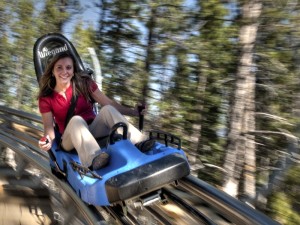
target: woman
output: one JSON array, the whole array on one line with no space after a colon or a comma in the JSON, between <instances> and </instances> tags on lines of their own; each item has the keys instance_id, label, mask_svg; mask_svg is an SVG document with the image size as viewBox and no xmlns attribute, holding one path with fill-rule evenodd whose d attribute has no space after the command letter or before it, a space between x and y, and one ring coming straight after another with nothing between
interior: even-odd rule
<instances>
[{"instance_id":1,"label":"woman","mask_svg":"<svg viewBox=\"0 0 300 225\"><path fill-rule=\"evenodd\" d=\"M154 144L154 140L147 140L145 136L140 131L127 121L122 114L132 116L139 116L138 108L133 109L123 106L112 100L99 90L97 85L88 74L76 71L74 64L74 59L67 53L56 54L47 67L40 81L40 90L38 96L39 109L41 114L44 128L44 136L47 137L47 141L39 141L39 147L43 150L47 151L51 149L52 143L55 137L54 124L56 124L61 135L61 146L64 150L69 151L75 148L79 156L82 165L93 170L97 170L107 165L109 161L109 155L101 150L95 138L102 137L108 135L112 126L119 122L123 122L127 124L128 128L128 137L132 143L136 145L143 152L149 150ZM65 122L67 113L73 95L78 97L74 111L74 115L65 128ZM94 114L92 101L98 102L102 107L98 115Z\"/></svg>"}]
</instances>

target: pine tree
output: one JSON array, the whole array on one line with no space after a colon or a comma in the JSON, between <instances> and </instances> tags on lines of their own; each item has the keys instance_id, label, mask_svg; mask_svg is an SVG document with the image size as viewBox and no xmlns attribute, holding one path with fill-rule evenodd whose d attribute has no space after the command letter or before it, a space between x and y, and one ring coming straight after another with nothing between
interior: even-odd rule
<instances>
[{"instance_id":1,"label":"pine tree","mask_svg":"<svg viewBox=\"0 0 300 225\"><path fill-rule=\"evenodd\" d=\"M91 48L96 48L96 42L95 38L96 36L96 32L92 26L90 24L86 29L84 26L82 21L79 21L76 25L74 29L74 32L72 36L71 41L76 48L82 60L86 66L88 68L93 69L93 63L88 49Z\"/></svg>"},{"instance_id":2,"label":"pine tree","mask_svg":"<svg viewBox=\"0 0 300 225\"><path fill-rule=\"evenodd\" d=\"M241 195L252 205L256 194L255 189L255 179L256 166L255 161L256 157L255 140L253 135L248 132L255 130L254 108L255 90L255 74L253 70L254 66L253 56L254 52L254 45L257 37L258 21L262 8L262 2L249 0L242 5L242 24L239 37L241 52L239 65L237 69L235 90L231 116L230 117L230 124L228 138L228 144L224 166L224 169L228 172L225 178L225 182L223 186L225 191L230 194L237 197L239 193L238 190L243 180L244 188ZM242 173L246 176L242 179Z\"/></svg>"},{"instance_id":3,"label":"pine tree","mask_svg":"<svg viewBox=\"0 0 300 225\"><path fill-rule=\"evenodd\" d=\"M14 63L13 71L11 77L11 84L15 89L13 104L15 108L26 109L28 110L34 108L32 104L35 103L31 100L35 99L33 95L35 86L32 85L33 83L34 76L32 68L32 48L34 41L34 34L33 29L30 25L34 24L34 6L33 1L24 1L20 0L20 1L15 2L14 8L11 8L16 15L15 21L14 19L11 26L12 37L14 47L11 58L10 58Z\"/></svg>"},{"instance_id":4,"label":"pine tree","mask_svg":"<svg viewBox=\"0 0 300 225\"><path fill-rule=\"evenodd\" d=\"M11 18L10 17L10 3L6 1L1 1L0 4L0 53L1 51L0 58L0 104L2 104L6 103L10 101L9 98L10 98L9 93L11 89L9 83L11 68L12 66L10 56L10 51L11 47L8 36L9 36L9 30L7 29L7 25L8 25Z\"/></svg>"},{"instance_id":5,"label":"pine tree","mask_svg":"<svg viewBox=\"0 0 300 225\"><path fill-rule=\"evenodd\" d=\"M236 63L236 51L235 44L232 40L236 39L236 29L228 18L232 17L224 4L217 1L208 1L210 2L199 1L194 16L191 21L191 28L196 29L192 32L196 32L200 35L196 35L189 40L191 44L190 48L192 52L197 60L193 69L193 73L196 79L198 89L194 89L192 93L194 103L190 105L193 107L189 113L191 116L191 123L194 127L193 136L198 135L198 141L194 143L197 153L206 166L209 175L205 177L203 169L198 174L200 177L209 181L215 176L215 182L219 183L221 172L220 168L211 173L212 169L209 165L220 166L223 161L224 151L224 138L226 134L223 127L226 127L226 119L229 99L228 92L230 92L231 83L226 81L232 79L231 75L235 69ZM198 133L197 126L201 128ZM200 25L195 27L195 23Z\"/></svg>"},{"instance_id":6,"label":"pine tree","mask_svg":"<svg viewBox=\"0 0 300 225\"><path fill-rule=\"evenodd\" d=\"M269 199L274 202L274 195L278 196L274 189L285 192L286 188L285 182L283 182L295 163L295 159L290 157L299 153L298 143L299 129L299 107L298 103L299 89L299 70L297 48L299 41L299 6L291 4L278 5L280 2L265 1L263 15L260 28L261 32L258 39L256 62L258 66L257 72L258 76L256 90L257 94L257 129L261 133L257 135L259 143L265 143L258 145L258 163L265 162L259 165L262 168L267 167L275 168L272 170L265 170L259 171L260 180L258 182L259 198L265 200L258 202L258 206L262 209L265 209L265 203ZM290 193L286 191L285 196L294 200L294 197L290 197ZM289 198L286 202L292 202ZM297 173L294 178L297 179Z\"/></svg>"},{"instance_id":7,"label":"pine tree","mask_svg":"<svg viewBox=\"0 0 300 225\"><path fill-rule=\"evenodd\" d=\"M103 1L96 7L99 7L101 11L101 16L99 22L99 27L97 31L97 43L98 47L97 51L99 54L98 56L101 62L101 66L103 74L103 89L107 95L120 101L124 104L133 106L137 102L138 94L131 87L128 83L131 79L130 79L136 72L134 69L134 63L135 57L133 49L135 49L139 41L138 40L140 34L136 24L134 23L136 11L138 6L138 4L134 2L127 2L119 0L115 0L113 1Z\"/></svg>"},{"instance_id":8,"label":"pine tree","mask_svg":"<svg viewBox=\"0 0 300 225\"><path fill-rule=\"evenodd\" d=\"M81 9L80 4L78 0L46 0L44 4L42 9L39 14L39 20L37 21L38 25L38 30L40 33L39 37L40 36L50 32L57 32L62 33L63 29L66 24L72 17L73 16L81 12Z\"/></svg>"}]
</instances>

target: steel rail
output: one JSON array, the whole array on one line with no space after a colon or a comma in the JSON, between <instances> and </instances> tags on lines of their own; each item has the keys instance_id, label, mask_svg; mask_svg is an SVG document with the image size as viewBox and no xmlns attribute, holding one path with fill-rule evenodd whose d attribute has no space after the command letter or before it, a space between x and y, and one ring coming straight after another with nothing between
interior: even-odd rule
<instances>
[{"instance_id":1,"label":"steel rail","mask_svg":"<svg viewBox=\"0 0 300 225\"><path fill-rule=\"evenodd\" d=\"M190 204L188 203L178 196L175 194L171 192L173 191L166 189L168 188L164 188L163 187L162 192L168 199L170 199L180 207L193 216L200 224L211 225L218 225L215 223L203 213L201 212Z\"/></svg>"},{"instance_id":2,"label":"steel rail","mask_svg":"<svg viewBox=\"0 0 300 225\"><path fill-rule=\"evenodd\" d=\"M39 126L32 124L32 120L30 124L28 121L21 121L15 118L16 117L21 117L21 115L18 116L14 115L14 116L10 114L8 115L6 115L2 113L1 115L1 119L2 118L7 122L9 121L13 123L17 123L22 126L29 128L33 131L34 130L38 132L43 132L42 126ZM21 118L25 118L27 117L23 117Z\"/></svg>"},{"instance_id":3,"label":"steel rail","mask_svg":"<svg viewBox=\"0 0 300 225\"><path fill-rule=\"evenodd\" d=\"M140 224L138 222L132 214L128 212L126 214L128 215L125 215L121 206L117 205L117 206L110 207L112 206L105 207L101 207L104 208L116 221L120 222L123 225L136 225Z\"/></svg>"},{"instance_id":4,"label":"steel rail","mask_svg":"<svg viewBox=\"0 0 300 225\"><path fill-rule=\"evenodd\" d=\"M12 115L24 118L34 122L41 123L42 123L42 120L40 116L30 113L19 110L13 109L6 106L0 105L0 111L9 115Z\"/></svg>"},{"instance_id":5,"label":"steel rail","mask_svg":"<svg viewBox=\"0 0 300 225\"><path fill-rule=\"evenodd\" d=\"M26 139L20 139L20 135L21 136L25 137L20 132L3 127L0 126L1 127L0 134L9 138L24 146L28 147L31 151L40 156L45 160L47 160L49 159L49 155L44 151L42 151L36 147L37 146L31 144L27 142L26 143ZM37 140L36 141L37 143Z\"/></svg>"},{"instance_id":6,"label":"steel rail","mask_svg":"<svg viewBox=\"0 0 300 225\"><path fill-rule=\"evenodd\" d=\"M147 206L143 208L148 211L153 217L161 223L165 225L172 225L172 222L167 219L162 213L161 210L157 209L157 207L155 206Z\"/></svg>"},{"instance_id":7,"label":"steel rail","mask_svg":"<svg viewBox=\"0 0 300 225\"><path fill-rule=\"evenodd\" d=\"M264 214L244 203L238 200L207 183L193 176L190 175L180 180L179 185L185 189L189 192L195 194L203 200L216 209L219 213L230 221L236 224L251 225L280 225L279 223L273 220Z\"/></svg>"}]
</instances>

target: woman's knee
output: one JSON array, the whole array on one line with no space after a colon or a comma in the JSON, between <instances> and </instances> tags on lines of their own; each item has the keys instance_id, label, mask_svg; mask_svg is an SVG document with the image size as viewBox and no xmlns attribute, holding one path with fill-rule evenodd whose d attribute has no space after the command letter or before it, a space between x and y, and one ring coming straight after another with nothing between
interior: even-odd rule
<instances>
[{"instance_id":1,"label":"woman's knee","mask_svg":"<svg viewBox=\"0 0 300 225\"><path fill-rule=\"evenodd\" d=\"M100 111L100 114L102 112L103 113L112 112L116 112L117 111L113 106L109 105L106 105L102 107Z\"/></svg>"},{"instance_id":2,"label":"woman's knee","mask_svg":"<svg viewBox=\"0 0 300 225\"><path fill-rule=\"evenodd\" d=\"M87 125L86 121L80 116L76 115L74 116L70 119L70 120L68 125L71 126L78 126L82 125L86 126Z\"/></svg>"}]
</instances>

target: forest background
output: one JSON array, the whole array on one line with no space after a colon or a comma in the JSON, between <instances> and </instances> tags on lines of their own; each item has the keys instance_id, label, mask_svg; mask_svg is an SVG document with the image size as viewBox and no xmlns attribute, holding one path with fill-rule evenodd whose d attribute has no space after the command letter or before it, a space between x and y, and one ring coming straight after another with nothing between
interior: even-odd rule
<instances>
[{"instance_id":1,"label":"forest background","mask_svg":"<svg viewBox=\"0 0 300 225\"><path fill-rule=\"evenodd\" d=\"M0 104L33 113L38 114L36 98L38 87L34 69L32 52L34 43L40 36L50 32L58 32L67 36L75 46L86 65L102 76L99 85L107 95L126 105L134 106L138 102L145 102L149 107L144 129L160 129L174 134L182 139L184 149L187 153L192 166L193 174L263 212L284 225L300 225L300 156L299 149L300 125L300 2L296 0L164 0L156 1L138 0L134 1L114 0L88 1L94 12L98 12L97 17L90 21L91 15L87 18L85 1L73 0L0 0ZM101 70L94 66L91 49L95 50L97 58L100 62Z\"/></svg>"}]
</instances>

